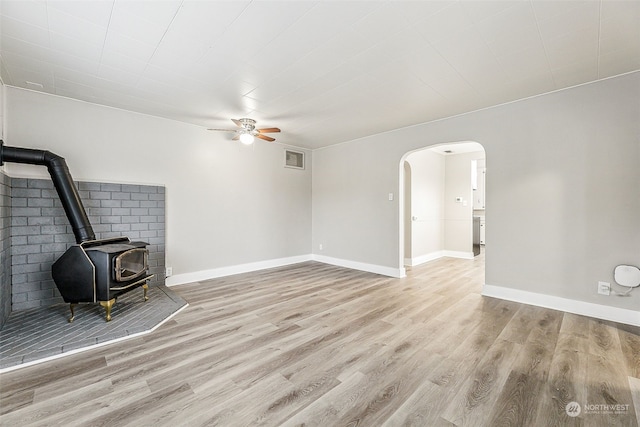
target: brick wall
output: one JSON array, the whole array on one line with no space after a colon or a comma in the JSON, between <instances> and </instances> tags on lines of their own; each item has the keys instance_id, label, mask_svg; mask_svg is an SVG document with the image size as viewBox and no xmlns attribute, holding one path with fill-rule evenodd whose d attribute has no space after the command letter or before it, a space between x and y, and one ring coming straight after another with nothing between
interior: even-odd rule
<instances>
[{"instance_id":1,"label":"brick wall","mask_svg":"<svg viewBox=\"0 0 640 427\"><path fill-rule=\"evenodd\" d=\"M11 311L11 241L10 237L11 211L11 179L0 171L0 328L4 323Z\"/></svg>"},{"instance_id":2,"label":"brick wall","mask_svg":"<svg viewBox=\"0 0 640 427\"><path fill-rule=\"evenodd\" d=\"M63 302L51 277L51 265L75 240L72 230L51 180L37 179L11 178L11 236L12 310L14 311ZM77 186L97 239L123 236L148 242L150 272L156 275L149 285L164 284L165 234L165 187L153 186L79 182Z\"/></svg>"}]
</instances>

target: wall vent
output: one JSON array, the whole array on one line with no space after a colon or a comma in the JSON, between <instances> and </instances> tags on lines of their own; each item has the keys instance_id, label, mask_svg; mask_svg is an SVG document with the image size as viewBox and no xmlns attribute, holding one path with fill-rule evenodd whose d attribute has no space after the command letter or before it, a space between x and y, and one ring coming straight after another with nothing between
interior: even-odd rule
<instances>
[{"instance_id":1,"label":"wall vent","mask_svg":"<svg viewBox=\"0 0 640 427\"><path fill-rule=\"evenodd\" d=\"M304 152L298 152L289 150L285 150L285 167L299 169L304 169L305 167L304 156Z\"/></svg>"}]
</instances>

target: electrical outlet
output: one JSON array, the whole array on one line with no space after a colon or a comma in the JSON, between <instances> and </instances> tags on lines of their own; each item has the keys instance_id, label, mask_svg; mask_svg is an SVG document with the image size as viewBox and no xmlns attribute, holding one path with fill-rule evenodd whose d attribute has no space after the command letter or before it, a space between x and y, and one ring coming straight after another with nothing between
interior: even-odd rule
<instances>
[{"instance_id":1,"label":"electrical outlet","mask_svg":"<svg viewBox=\"0 0 640 427\"><path fill-rule=\"evenodd\" d=\"M610 290L611 288L610 283L606 282L603 282L599 281L598 284L598 294L606 295L610 295Z\"/></svg>"},{"instance_id":2,"label":"electrical outlet","mask_svg":"<svg viewBox=\"0 0 640 427\"><path fill-rule=\"evenodd\" d=\"M172 276L172 267L166 267L165 277L169 277Z\"/></svg>"}]
</instances>

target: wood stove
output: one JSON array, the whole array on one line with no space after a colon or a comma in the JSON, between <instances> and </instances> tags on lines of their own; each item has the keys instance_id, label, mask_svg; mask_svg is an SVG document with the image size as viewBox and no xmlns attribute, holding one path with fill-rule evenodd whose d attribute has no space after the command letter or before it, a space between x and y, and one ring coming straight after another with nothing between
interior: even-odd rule
<instances>
[{"instance_id":1,"label":"wood stove","mask_svg":"<svg viewBox=\"0 0 640 427\"><path fill-rule=\"evenodd\" d=\"M50 174L74 233L76 244L70 247L52 266L52 277L64 301L70 304L71 315L69 322L74 321L74 307L79 303L99 303L106 309L106 321L111 321L111 309L118 296L138 287L142 287L144 300L147 300L148 280L155 276L148 273L148 251L146 242L132 242L126 237L98 240L96 238L66 164L65 159L48 151L11 147L7 147L0 139L0 166L6 161L46 166Z\"/></svg>"},{"instance_id":2,"label":"wood stove","mask_svg":"<svg viewBox=\"0 0 640 427\"><path fill-rule=\"evenodd\" d=\"M65 302L70 303L71 317L68 321L72 322L74 318L74 306L81 302L90 302L99 303L106 309L106 320L111 321L111 309L118 296L137 287L142 287L144 292L144 300L148 300L147 293L148 288L147 281L154 276L148 273L148 251L146 242L131 242L126 236L118 238L83 242L69 248L52 266L52 276Z\"/></svg>"}]
</instances>

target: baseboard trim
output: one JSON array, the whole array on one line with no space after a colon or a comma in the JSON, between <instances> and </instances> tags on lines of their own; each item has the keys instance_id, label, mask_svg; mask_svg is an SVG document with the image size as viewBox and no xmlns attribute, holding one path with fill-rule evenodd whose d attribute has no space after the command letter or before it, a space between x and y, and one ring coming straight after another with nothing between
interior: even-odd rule
<instances>
[{"instance_id":1,"label":"baseboard trim","mask_svg":"<svg viewBox=\"0 0 640 427\"><path fill-rule=\"evenodd\" d=\"M446 257L450 257L464 259L472 259L475 257L474 256L473 252L453 251L448 250L444 250L443 252L443 256Z\"/></svg>"},{"instance_id":2,"label":"baseboard trim","mask_svg":"<svg viewBox=\"0 0 640 427\"><path fill-rule=\"evenodd\" d=\"M411 266L415 266L434 260L438 259L444 256L445 251L437 251L423 255L413 258L405 258L405 265Z\"/></svg>"},{"instance_id":3,"label":"baseboard trim","mask_svg":"<svg viewBox=\"0 0 640 427\"><path fill-rule=\"evenodd\" d=\"M474 257L473 252L454 251L446 250L441 250L413 258L405 258L405 265L411 266L415 266L431 261L444 257L450 257L464 259L473 259Z\"/></svg>"},{"instance_id":4,"label":"baseboard trim","mask_svg":"<svg viewBox=\"0 0 640 427\"><path fill-rule=\"evenodd\" d=\"M236 265L174 275L167 278L165 283L168 287L208 280L233 275L289 265L312 260L312 254L281 258Z\"/></svg>"},{"instance_id":5,"label":"baseboard trim","mask_svg":"<svg viewBox=\"0 0 640 427\"><path fill-rule=\"evenodd\" d=\"M313 254L312 256L312 260L327 264L359 270L387 276L395 278L401 278L406 277L406 270L403 268L396 268L377 265L348 260Z\"/></svg>"},{"instance_id":6,"label":"baseboard trim","mask_svg":"<svg viewBox=\"0 0 640 427\"><path fill-rule=\"evenodd\" d=\"M564 298L504 287L484 284L482 291L482 295L551 309L558 310L575 314L636 326L640 326L640 311L637 311Z\"/></svg>"}]
</instances>

